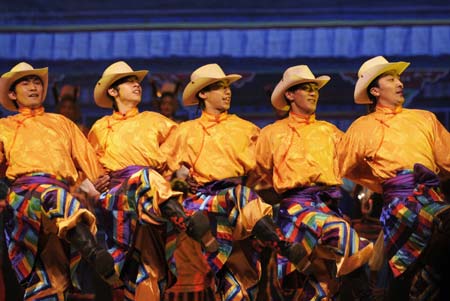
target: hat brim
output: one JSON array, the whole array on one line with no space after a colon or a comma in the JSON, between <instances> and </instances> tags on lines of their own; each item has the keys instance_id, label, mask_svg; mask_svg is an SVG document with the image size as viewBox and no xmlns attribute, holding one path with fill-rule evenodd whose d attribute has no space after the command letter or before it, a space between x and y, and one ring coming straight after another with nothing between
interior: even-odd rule
<instances>
[{"instance_id":1,"label":"hat brim","mask_svg":"<svg viewBox=\"0 0 450 301\"><path fill-rule=\"evenodd\" d=\"M291 105L287 103L284 96L285 93L289 88L299 84L312 82L317 84L319 89L320 89L328 83L330 79L330 77L326 75L322 75L314 79L298 78L300 79L288 82L281 80L274 89L272 93L271 100L272 106L279 110L289 111Z\"/></svg>"},{"instance_id":2,"label":"hat brim","mask_svg":"<svg viewBox=\"0 0 450 301\"><path fill-rule=\"evenodd\" d=\"M140 70L138 71L129 72L123 73L118 73L104 76L100 78L96 85L94 89L94 98L95 102L99 107L106 108L112 108L113 103L107 92L113 83L122 78L130 76L136 76L141 83L148 73L148 70Z\"/></svg>"},{"instance_id":3,"label":"hat brim","mask_svg":"<svg viewBox=\"0 0 450 301\"><path fill-rule=\"evenodd\" d=\"M0 102L2 106L6 109L10 111L18 111L18 110L14 103L14 100L10 98L9 94L11 86L18 80L24 77L32 75L38 76L42 80L43 84L43 102L45 99L47 94L48 84L48 67L44 68L28 70L13 72L8 72L2 75L0 79Z\"/></svg>"},{"instance_id":4,"label":"hat brim","mask_svg":"<svg viewBox=\"0 0 450 301\"><path fill-rule=\"evenodd\" d=\"M208 77L196 79L195 81L190 81L186 87L183 92L183 106L190 106L198 104L198 100L196 96L198 92L209 85L220 81L227 80L229 84L230 84L242 78L242 76L237 74L231 74L221 78L208 78Z\"/></svg>"},{"instance_id":5,"label":"hat brim","mask_svg":"<svg viewBox=\"0 0 450 301\"><path fill-rule=\"evenodd\" d=\"M370 84L374 80L379 76L386 72L393 70L397 72L400 76L404 71L410 64L409 62L396 62L394 63L389 63L377 65L368 70L362 77L358 78L355 86L354 97L354 102L357 104L371 104L373 103L368 96L367 89Z\"/></svg>"}]
</instances>

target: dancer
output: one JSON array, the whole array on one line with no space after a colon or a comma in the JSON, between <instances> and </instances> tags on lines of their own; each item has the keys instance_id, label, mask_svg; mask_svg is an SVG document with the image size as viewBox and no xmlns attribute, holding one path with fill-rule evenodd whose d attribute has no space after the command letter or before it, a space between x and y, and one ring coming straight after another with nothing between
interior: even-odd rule
<instances>
[{"instance_id":1,"label":"dancer","mask_svg":"<svg viewBox=\"0 0 450 301\"><path fill-rule=\"evenodd\" d=\"M446 300L450 298L448 283L450 270L448 255L450 251L449 222L450 215L449 206L438 192L439 180L436 173L444 175L450 173L450 134L436 118L434 114L428 111L403 108L404 98L404 88L400 76L410 64L406 62L390 62L380 55L366 61L360 67L354 93L355 104L369 104L371 110L369 114L354 121L341 140L339 156L340 168L342 175L383 195L384 205L380 220L383 227L383 234L375 244L378 248L377 254L383 254L388 262L393 277L389 290L389 300ZM371 264L372 269L378 268Z\"/></svg>"},{"instance_id":2,"label":"dancer","mask_svg":"<svg viewBox=\"0 0 450 301\"><path fill-rule=\"evenodd\" d=\"M99 275L113 283L114 277L113 259L110 254L96 243L94 236L95 230L95 216L81 205L69 192L69 185L74 184L78 176L78 171L84 172L89 180L94 181L102 175L103 171L96 158L95 152L77 126L62 115L45 112L43 107L48 85L48 68L35 69L27 63L21 62L0 77L0 101L3 107L11 111L18 111L18 114L0 120L0 164L6 167L6 178L11 184L7 209L6 229L9 255L18 280L25 288L24 300L44 299L49 300L64 300L66 292L73 286L77 286L74 271L81 256L93 266ZM67 242L71 248L67 248Z\"/></svg>"},{"instance_id":3,"label":"dancer","mask_svg":"<svg viewBox=\"0 0 450 301\"><path fill-rule=\"evenodd\" d=\"M178 275L185 273L180 279L186 279L190 275L186 262L180 262L180 258L189 258L195 262L189 266L198 267L198 277L190 279L201 279L196 287L201 292L208 291L208 275L215 275L217 291L221 300L254 300L259 279L258 259L247 239L253 235L282 254L295 264L301 260L305 252L300 245L290 243L282 236L273 222L271 206L262 202L258 195L245 185L247 174L255 168L254 149L259 130L255 125L232 114L227 114L231 104L231 93L230 84L240 79L240 75L234 74L226 75L218 64L207 64L195 70L183 93L183 102L185 106L198 105L202 112L201 117L181 124L176 131L172 133L162 147L168 155L169 169L174 172L183 165L190 170L188 181L195 194L183 202L186 210L193 212L203 212L210 217L212 231L219 244L218 252L205 252L198 255L186 253L175 257ZM168 300L181 300L181 292L175 292Z\"/></svg>"},{"instance_id":4,"label":"dancer","mask_svg":"<svg viewBox=\"0 0 450 301\"><path fill-rule=\"evenodd\" d=\"M271 300L320 300L324 298L332 298L337 292L338 277L354 272L353 278L357 276L363 283L366 279L364 271L361 267L369 260L372 250L372 244L358 236L356 232L339 214L338 203L341 194L340 187L342 183L337 167L336 147L342 135L341 131L328 122L317 120L315 114L319 97L319 90L327 84L331 77L324 75L316 78L307 65L298 65L286 69L281 80L274 89L271 98L272 105L279 110L289 111L289 116L263 128L257 142L256 155L258 166L258 175L262 178L260 189L274 189L280 196L279 210L277 222L284 234L291 243L298 242L308 251L304 265L300 267L301 273L283 258L278 258L275 272L271 281ZM354 296L358 298L368 297L370 291L366 280L366 286L354 287Z\"/></svg>"},{"instance_id":5,"label":"dancer","mask_svg":"<svg viewBox=\"0 0 450 301\"><path fill-rule=\"evenodd\" d=\"M96 151L100 161L111 177L109 191L100 197L102 216L109 239L110 249L114 257L117 268L125 285L124 295L127 300L159 300L167 284L168 278L164 247L166 222L162 217L172 222L178 230L184 232L200 242L212 240L208 221L205 215L199 214L187 218L180 203L181 193L172 191L170 185L158 172L163 170L166 162L160 146L177 124L158 113L150 112L139 112L137 106L141 102L142 90L140 83L149 71L145 70L135 71L122 60L108 66L97 83L94 92L94 98L97 105L104 108L113 108L113 114L102 118L93 125L88 138Z\"/></svg>"}]
</instances>

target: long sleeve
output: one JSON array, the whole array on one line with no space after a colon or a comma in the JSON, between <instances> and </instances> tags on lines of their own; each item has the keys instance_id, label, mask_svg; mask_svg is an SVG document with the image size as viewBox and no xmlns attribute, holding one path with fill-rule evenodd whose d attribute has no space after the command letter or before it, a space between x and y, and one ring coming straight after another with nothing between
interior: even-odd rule
<instances>
[{"instance_id":1,"label":"long sleeve","mask_svg":"<svg viewBox=\"0 0 450 301\"><path fill-rule=\"evenodd\" d=\"M102 171L93 150L75 124L63 116L58 114L44 113L43 108L36 113L27 112L4 118L0 120L0 142L3 148L2 152L3 162L7 161L6 177L12 181L20 176L37 172L48 173L64 179L73 184L78 180L78 171L84 171L91 180L99 176Z\"/></svg>"},{"instance_id":2,"label":"long sleeve","mask_svg":"<svg viewBox=\"0 0 450 301\"><path fill-rule=\"evenodd\" d=\"M251 181L256 190L263 190L273 188L272 173L273 175L273 164L272 147L270 137L270 132L267 127L262 129L257 141L255 153L256 161L256 169L252 174Z\"/></svg>"},{"instance_id":3,"label":"long sleeve","mask_svg":"<svg viewBox=\"0 0 450 301\"><path fill-rule=\"evenodd\" d=\"M368 165L366 160L371 160L370 155L365 158L366 150L364 136L368 137L367 129L370 129L369 125L359 122L354 122L342 137L338 144L337 151L340 176L345 177L376 192L381 192L381 187L371 172L371 167Z\"/></svg>"},{"instance_id":4,"label":"long sleeve","mask_svg":"<svg viewBox=\"0 0 450 301\"><path fill-rule=\"evenodd\" d=\"M96 131L93 126L88 134L87 138L89 143L90 143L94 150L96 154L97 158L99 158L99 159L103 157L105 152L104 149L104 147L102 146ZM96 125L95 123L94 126Z\"/></svg>"},{"instance_id":5,"label":"long sleeve","mask_svg":"<svg viewBox=\"0 0 450 301\"><path fill-rule=\"evenodd\" d=\"M345 134L339 147L339 163L341 175L369 188L376 192L381 192L381 184L386 180L396 176L397 172L403 170L412 170L417 162L435 172L448 170L449 164L449 146L448 132L439 125L434 115L428 111L405 109L394 111L384 108L377 107L376 111L355 121Z\"/></svg>"},{"instance_id":6,"label":"long sleeve","mask_svg":"<svg viewBox=\"0 0 450 301\"><path fill-rule=\"evenodd\" d=\"M176 131L172 133L165 143L162 146L162 150L166 154L169 168L173 172L182 165L189 167L191 175L198 183L205 183L226 178L242 176L253 170L256 165L254 153L259 130L255 125L236 116L227 114L226 113L216 116L203 113L200 118L182 123Z\"/></svg>"},{"instance_id":7,"label":"long sleeve","mask_svg":"<svg viewBox=\"0 0 450 301\"><path fill-rule=\"evenodd\" d=\"M165 141L161 146L161 150L164 154L166 158L167 163L165 171L163 171L163 176L170 176L174 173L181 167L182 162L182 152L179 150L185 149L183 138L183 135L187 135L186 131L185 131L184 127L180 126L175 130L171 132L171 133Z\"/></svg>"},{"instance_id":8,"label":"long sleeve","mask_svg":"<svg viewBox=\"0 0 450 301\"><path fill-rule=\"evenodd\" d=\"M271 125L265 127L261 132L257 145L256 154L258 170L262 175L261 188L271 182L276 192L280 193L294 188L319 184L326 185L341 185L338 170L336 147L343 133L333 125L323 121L316 121L314 116L305 117L291 113L288 118L278 121Z\"/></svg>"},{"instance_id":9,"label":"long sleeve","mask_svg":"<svg viewBox=\"0 0 450 301\"><path fill-rule=\"evenodd\" d=\"M433 124L434 138L433 150L436 163L440 170L440 174L445 177L450 177L450 134L440 122L436 118L434 114L431 114L431 119L432 119L431 123Z\"/></svg>"},{"instance_id":10,"label":"long sleeve","mask_svg":"<svg viewBox=\"0 0 450 301\"><path fill-rule=\"evenodd\" d=\"M117 112L110 116L106 116L96 122L93 126L88 136L89 141L93 146L100 161L104 168L111 171L119 170L131 165L148 166L160 172L166 168L166 157L162 151L161 146L172 132L177 128L177 124L174 122L157 113L149 112L145 112L139 113L136 108L124 115Z\"/></svg>"},{"instance_id":11,"label":"long sleeve","mask_svg":"<svg viewBox=\"0 0 450 301\"><path fill-rule=\"evenodd\" d=\"M97 159L96 153L86 138L77 125L73 124L70 124L72 140L71 139L72 145L72 157L76 165L77 169L83 172L89 180L94 181L105 172Z\"/></svg>"}]
</instances>

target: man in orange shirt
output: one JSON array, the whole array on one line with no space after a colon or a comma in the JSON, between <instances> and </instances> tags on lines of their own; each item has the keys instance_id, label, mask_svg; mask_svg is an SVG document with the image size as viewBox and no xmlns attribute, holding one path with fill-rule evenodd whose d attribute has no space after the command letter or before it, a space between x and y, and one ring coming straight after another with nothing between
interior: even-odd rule
<instances>
[{"instance_id":1,"label":"man in orange shirt","mask_svg":"<svg viewBox=\"0 0 450 301\"><path fill-rule=\"evenodd\" d=\"M160 300L168 280L164 246L166 226L166 221L170 220L178 231L185 232L199 242L214 241L210 232L207 217L202 214L196 214L190 218L186 216L180 202L182 193L172 191L170 184L157 172L162 172L166 165L166 158L159 147L177 126L175 122L155 112L139 112L137 106L141 102L142 92L141 82L148 72L147 70L134 71L123 60L109 65L97 83L94 92L94 98L97 105L104 108L112 108L114 114L102 117L93 125L88 138L96 151L100 162L109 173L111 180L109 191L100 197L102 213L109 239L110 248L125 285L125 300Z\"/></svg>"},{"instance_id":2,"label":"man in orange shirt","mask_svg":"<svg viewBox=\"0 0 450 301\"><path fill-rule=\"evenodd\" d=\"M169 137L162 147L167 154L170 172L174 172L182 166L189 168L190 183L195 183L195 193L183 202L186 210L193 212L203 212L210 217L212 231L219 244L218 252L201 252L194 248L178 249L175 253L176 268L183 276L171 293L166 300L185 300L184 297L205 295L211 298L208 279L215 276L217 290L221 300L253 300L257 292L259 259L252 248L250 238L254 236L265 244L275 249L295 265L301 261L305 252L300 245L287 242L278 230L272 219L272 207L263 202L255 192L245 185L247 176L255 167L254 148L260 129L253 124L233 114L228 113L231 103L232 94L230 84L240 79L240 75L234 74L226 75L218 64L207 64L195 70L191 75L191 79L183 93L183 102L185 106L198 105L202 112L200 118L182 123ZM189 245L188 241L180 239L181 243ZM192 272L195 268L198 272L195 276ZM191 295L187 290L196 290ZM196 286L191 283L195 278ZM189 258L189 262L182 261Z\"/></svg>"},{"instance_id":3,"label":"man in orange shirt","mask_svg":"<svg viewBox=\"0 0 450 301\"><path fill-rule=\"evenodd\" d=\"M332 124L315 118L316 109L319 98L319 91L331 79L327 76L315 77L307 65L299 65L288 68L272 93L271 102L275 108L289 112L289 116L262 129L256 146L257 172L261 179L259 189L273 189L280 197L279 205L278 224L289 241L302 244L307 251L307 256L310 266L303 266L302 274L282 258L277 258L277 267L270 284L273 300L313 300L333 297L337 292L335 286L336 278L358 270L360 278L365 275L364 270L360 268L368 261L372 253L372 244L360 238L339 213L338 202L341 196L340 187L342 183L337 167L336 147L343 133ZM366 290L362 287L358 288L357 298L368 297L369 290L366 284Z\"/></svg>"},{"instance_id":4,"label":"man in orange shirt","mask_svg":"<svg viewBox=\"0 0 450 301\"><path fill-rule=\"evenodd\" d=\"M391 278L388 300L450 300L449 280L450 262L448 254L450 253L450 208L448 204L438 192L439 180L436 174L450 175L450 134L436 118L434 114L428 111L403 108L404 98L404 87L399 75L410 65L406 62L388 62L382 55L370 59L363 63L358 72L358 80L355 86L354 97L355 103L369 105L371 113L354 121L343 137L339 147L339 162L342 175L378 193L382 193L384 204L380 220L383 227L383 232L376 244L378 257L383 257L389 263ZM375 260L370 267L375 270Z\"/></svg>"},{"instance_id":5,"label":"man in orange shirt","mask_svg":"<svg viewBox=\"0 0 450 301\"><path fill-rule=\"evenodd\" d=\"M46 113L43 106L48 86L48 68L36 69L22 61L0 77L0 101L3 107L11 111L19 111L18 114L0 120L0 157L1 171L6 166L6 178L11 183L10 192L8 196L6 228L9 256L19 281L25 288L24 300L64 300L68 289L77 284L74 271L79 260L79 255L91 264L102 278L113 280L115 275L112 256L97 244L93 235L95 231L95 216L81 205L69 192L69 185L73 185L78 177L78 171L84 172L89 180L94 181L103 174L103 169L98 162L94 151L76 125L62 115ZM69 242L71 250L66 247Z\"/></svg>"}]
</instances>

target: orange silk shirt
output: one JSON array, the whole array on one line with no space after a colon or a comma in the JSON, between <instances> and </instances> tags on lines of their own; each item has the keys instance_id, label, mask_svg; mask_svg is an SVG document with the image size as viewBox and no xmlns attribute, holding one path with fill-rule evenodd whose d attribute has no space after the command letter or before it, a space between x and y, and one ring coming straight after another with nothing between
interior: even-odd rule
<instances>
[{"instance_id":1,"label":"orange silk shirt","mask_svg":"<svg viewBox=\"0 0 450 301\"><path fill-rule=\"evenodd\" d=\"M176 128L178 124L158 113L152 112L143 112L139 113L137 107L124 114L115 111L112 115L103 117L94 124L88 136L88 140L93 146L96 151L100 161L104 168L110 171L116 171L132 165L147 166L159 171L165 168L166 164L166 156L160 151L160 146L167 138L170 132Z\"/></svg>"},{"instance_id":2,"label":"orange silk shirt","mask_svg":"<svg viewBox=\"0 0 450 301\"><path fill-rule=\"evenodd\" d=\"M74 184L78 177L78 171L83 171L91 181L95 180L104 172L97 160L96 154L87 140L76 124L59 114L45 113L43 107L33 110L26 108L19 110L19 114L0 119L0 164L7 164L6 177L11 181L23 175L38 172L48 173L67 180L70 184Z\"/></svg>"},{"instance_id":3,"label":"orange silk shirt","mask_svg":"<svg viewBox=\"0 0 450 301\"><path fill-rule=\"evenodd\" d=\"M267 126L261 130L256 149L256 155L258 167L256 173L261 177L261 181L257 188L262 189L272 187L279 193L298 187L315 185L319 183L326 185L338 185L342 183L338 173L337 150L337 145L343 133L335 126L327 122L315 120L315 115L309 116L304 116L290 112L288 117Z\"/></svg>"},{"instance_id":4,"label":"orange silk shirt","mask_svg":"<svg viewBox=\"0 0 450 301\"><path fill-rule=\"evenodd\" d=\"M256 163L254 153L254 149L259 132L259 128L255 125L234 115L225 113L218 115L213 115L203 112L199 118L181 123L177 129L162 146L162 150L167 154L170 172L175 172L182 164L190 169L191 175L198 183L203 184L215 180L246 175L251 170L255 168Z\"/></svg>"},{"instance_id":5,"label":"orange silk shirt","mask_svg":"<svg viewBox=\"0 0 450 301\"><path fill-rule=\"evenodd\" d=\"M399 108L394 111L388 108L377 106L375 112L359 118L352 124L343 137L339 147L339 162L341 174L357 183L364 185L376 192L381 192L381 183L390 178L396 176L397 171L407 169L412 170L415 163L420 163L436 173L441 172L450 173L450 134L436 118L434 114L428 111Z\"/></svg>"}]
</instances>

